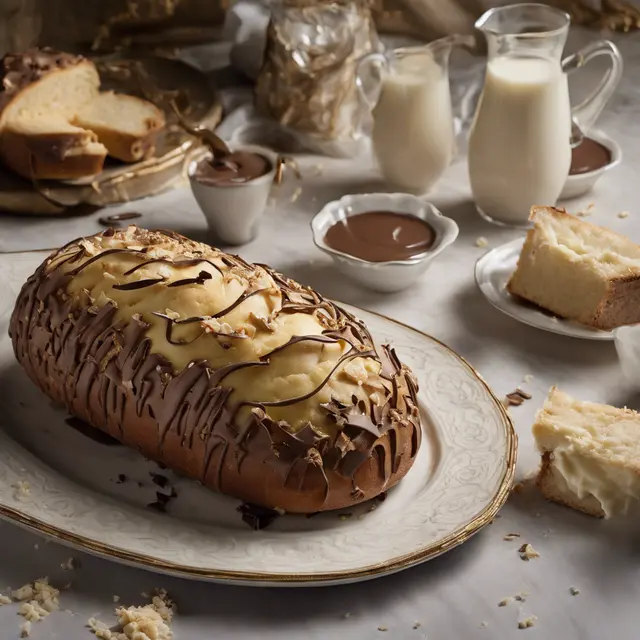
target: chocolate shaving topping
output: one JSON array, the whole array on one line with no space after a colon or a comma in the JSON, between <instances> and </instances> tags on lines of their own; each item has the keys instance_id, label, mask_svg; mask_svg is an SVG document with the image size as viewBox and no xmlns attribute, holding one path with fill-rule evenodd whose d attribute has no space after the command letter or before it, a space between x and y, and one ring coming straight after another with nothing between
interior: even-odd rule
<instances>
[{"instance_id":1,"label":"chocolate shaving topping","mask_svg":"<svg viewBox=\"0 0 640 640\"><path fill-rule=\"evenodd\" d=\"M421 437L415 381L388 345L377 349L365 325L350 313L268 267L246 263L243 259L198 245L170 231L155 232L180 242L185 253L171 257L152 257L153 245L141 248L102 249L96 244L97 255L89 255L80 239L70 243L48 259L25 284L10 322L10 333L18 359L35 380L41 370L49 380L65 380L63 401L88 412L86 419L126 442L125 416L136 415L157 425L157 449L160 453L169 437L194 451L196 443L203 443L204 452L197 468L201 480L213 488L224 489L227 470L234 466L241 472L244 458L252 454L281 475L284 488L294 491L314 486L317 503L308 505L311 512L324 509L334 474L351 480L354 501L366 497L356 481L356 472L370 459L376 461L383 487L400 466L397 438L400 430L411 429L411 457L416 455ZM111 301L98 308L93 301L67 294L68 283L90 265L102 259L108 272L110 257L122 254L138 262L123 274L129 278L144 266L159 262L177 268L208 264L225 278L230 275L245 283L245 289L230 305L211 314L180 319L169 317L162 308L148 312L166 324L165 340L178 348L197 339L217 339L225 343L244 335L216 329L218 323L205 323L222 318L254 295L273 296L273 304L258 331L267 331L276 325L279 316L296 313L312 314L323 326L322 334L296 335L256 360L233 362L217 368L204 359L191 361L184 369L176 371L173 363L154 351L148 334L151 320L134 315L128 320L116 320L116 305ZM332 344L341 346L340 356L320 382L307 393L275 401L267 398L244 401L234 396L232 373L247 367L268 367L289 349L304 348L321 350ZM333 398L320 406L335 427L329 436L310 423L294 426L270 416L270 410L300 404L319 394L354 359L365 359L381 363L382 378L375 376L375 385L363 382L371 397ZM122 291L203 283L215 274L205 270L195 277L169 282L161 276L112 285ZM241 509L244 521L259 529L278 513L246 506ZM203 331L184 341L175 336L176 327L193 324L203 326ZM169 498L160 493L152 508L164 509ZM136 248L136 232L128 229L126 238ZM279 288L264 286L264 271ZM106 230L101 236L108 239L125 232ZM147 294L153 301L155 290Z\"/></svg>"},{"instance_id":2,"label":"chocolate shaving topping","mask_svg":"<svg viewBox=\"0 0 640 640\"><path fill-rule=\"evenodd\" d=\"M242 514L242 520L255 531L264 529L274 522L280 515L277 511L249 503L243 503L236 510Z\"/></svg>"},{"instance_id":3,"label":"chocolate shaving topping","mask_svg":"<svg viewBox=\"0 0 640 640\"><path fill-rule=\"evenodd\" d=\"M167 285L169 287L175 287L188 285L193 284L197 284L199 285L204 284L205 281L213 279L211 273L206 271L200 271L198 276L175 281Z\"/></svg>"},{"instance_id":4,"label":"chocolate shaving topping","mask_svg":"<svg viewBox=\"0 0 640 640\"><path fill-rule=\"evenodd\" d=\"M146 279L135 281L128 283L112 285L114 289L127 291L136 290L152 286L166 281L166 278L162 277L156 278Z\"/></svg>"}]
</instances>

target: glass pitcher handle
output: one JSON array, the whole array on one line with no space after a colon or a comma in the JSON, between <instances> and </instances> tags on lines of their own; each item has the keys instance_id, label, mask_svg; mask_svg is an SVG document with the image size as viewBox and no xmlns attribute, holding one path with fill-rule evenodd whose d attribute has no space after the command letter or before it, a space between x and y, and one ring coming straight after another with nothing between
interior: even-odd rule
<instances>
[{"instance_id":1,"label":"glass pitcher handle","mask_svg":"<svg viewBox=\"0 0 640 640\"><path fill-rule=\"evenodd\" d=\"M609 57L611 65L594 91L580 104L572 108L572 116L576 120L582 131L586 133L594 124L620 82L623 70L623 59L617 47L612 41L601 40L592 43L566 58L562 62L563 71L568 74L580 69L592 59L598 56L604 55Z\"/></svg>"},{"instance_id":2,"label":"glass pitcher handle","mask_svg":"<svg viewBox=\"0 0 640 640\"><path fill-rule=\"evenodd\" d=\"M379 71L388 69L388 61L384 54L380 53L372 53L361 57L357 64L356 73L356 85L362 99L371 111L374 109L378 101L380 95L382 79ZM372 69L378 69L378 77L371 73Z\"/></svg>"}]
</instances>

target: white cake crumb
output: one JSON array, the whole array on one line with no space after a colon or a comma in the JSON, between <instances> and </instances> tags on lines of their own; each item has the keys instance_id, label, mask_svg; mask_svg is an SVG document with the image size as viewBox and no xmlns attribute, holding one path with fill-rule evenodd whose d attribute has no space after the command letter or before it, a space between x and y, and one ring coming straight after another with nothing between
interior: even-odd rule
<instances>
[{"instance_id":1,"label":"white cake crumb","mask_svg":"<svg viewBox=\"0 0 640 640\"><path fill-rule=\"evenodd\" d=\"M475 244L478 247L487 247L489 243L488 242L487 238L481 236L476 239Z\"/></svg>"},{"instance_id":2,"label":"white cake crumb","mask_svg":"<svg viewBox=\"0 0 640 640\"><path fill-rule=\"evenodd\" d=\"M20 637L22 638L29 637L31 636L32 624L31 622L27 620L21 625L20 630Z\"/></svg>"},{"instance_id":3,"label":"white cake crumb","mask_svg":"<svg viewBox=\"0 0 640 640\"><path fill-rule=\"evenodd\" d=\"M65 563L61 563L61 568L66 571L73 570L76 568L75 559L71 556Z\"/></svg>"},{"instance_id":4,"label":"white cake crumb","mask_svg":"<svg viewBox=\"0 0 640 640\"><path fill-rule=\"evenodd\" d=\"M622 211L617 214L618 218L624 219L625 218L629 217L630 214L629 211Z\"/></svg>"},{"instance_id":5,"label":"white cake crumb","mask_svg":"<svg viewBox=\"0 0 640 640\"><path fill-rule=\"evenodd\" d=\"M413 628L414 630L420 628L422 625L422 623L418 621L416 621L413 626Z\"/></svg>"},{"instance_id":6,"label":"white cake crumb","mask_svg":"<svg viewBox=\"0 0 640 640\"><path fill-rule=\"evenodd\" d=\"M301 187L297 187L290 198L290 203L295 203L299 198L302 193L302 189Z\"/></svg>"},{"instance_id":7,"label":"white cake crumb","mask_svg":"<svg viewBox=\"0 0 640 640\"><path fill-rule=\"evenodd\" d=\"M508 605L512 602L512 598L510 597L505 597L507 598L503 598L498 604L498 607L504 607Z\"/></svg>"},{"instance_id":8,"label":"white cake crumb","mask_svg":"<svg viewBox=\"0 0 640 640\"><path fill-rule=\"evenodd\" d=\"M318 176L322 176L324 171L324 165L321 163L319 163L315 165L315 175Z\"/></svg>"},{"instance_id":9,"label":"white cake crumb","mask_svg":"<svg viewBox=\"0 0 640 640\"><path fill-rule=\"evenodd\" d=\"M540 554L528 543L521 546L518 551L522 560L528 561L535 558L539 558Z\"/></svg>"},{"instance_id":10,"label":"white cake crumb","mask_svg":"<svg viewBox=\"0 0 640 640\"><path fill-rule=\"evenodd\" d=\"M113 596L113 601L114 603L118 603L120 600L120 596L116 595Z\"/></svg>"},{"instance_id":11,"label":"white cake crumb","mask_svg":"<svg viewBox=\"0 0 640 640\"><path fill-rule=\"evenodd\" d=\"M521 593L514 595L514 599L519 602L525 602L527 597L527 596L531 595L527 592L519 592Z\"/></svg>"},{"instance_id":12,"label":"white cake crumb","mask_svg":"<svg viewBox=\"0 0 640 640\"><path fill-rule=\"evenodd\" d=\"M385 632L389 630L388 629L386 626L380 626L376 629L381 632Z\"/></svg>"},{"instance_id":13,"label":"white cake crumb","mask_svg":"<svg viewBox=\"0 0 640 640\"><path fill-rule=\"evenodd\" d=\"M518 533L507 533L503 538L504 541L512 541L515 539L520 537L520 534Z\"/></svg>"},{"instance_id":14,"label":"white cake crumb","mask_svg":"<svg viewBox=\"0 0 640 640\"><path fill-rule=\"evenodd\" d=\"M575 596L580 594L580 590L575 587L571 586L573 587L570 587L570 592L572 596Z\"/></svg>"},{"instance_id":15,"label":"white cake crumb","mask_svg":"<svg viewBox=\"0 0 640 640\"><path fill-rule=\"evenodd\" d=\"M530 628L534 626L537 620L537 618L534 614L518 622L518 628L521 629L525 629Z\"/></svg>"},{"instance_id":16,"label":"white cake crumb","mask_svg":"<svg viewBox=\"0 0 640 640\"><path fill-rule=\"evenodd\" d=\"M37 544L34 544L34 550L37 550L35 551L39 550L39 544L35 543Z\"/></svg>"},{"instance_id":17,"label":"white cake crumb","mask_svg":"<svg viewBox=\"0 0 640 640\"><path fill-rule=\"evenodd\" d=\"M11 485L14 490L14 498L17 500L21 500L27 498L30 494L30 486L29 482L23 481L19 481Z\"/></svg>"},{"instance_id":18,"label":"white cake crumb","mask_svg":"<svg viewBox=\"0 0 640 640\"><path fill-rule=\"evenodd\" d=\"M5 605L11 604L12 603L12 599L9 597L2 594L0 594L0 606Z\"/></svg>"},{"instance_id":19,"label":"white cake crumb","mask_svg":"<svg viewBox=\"0 0 640 640\"><path fill-rule=\"evenodd\" d=\"M523 382L527 384L531 384L533 381L534 380L534 376L531 374L526 374L523 378Z\"/></svg>"},{"instance_id":20,"label":"white cake crumb","mask_svg":"<svg viewBox=\"0 0 640 640\"><path fill-rule=\"evenodd\" d=\"M158 588L153 596L151 603L140 607L118 607L115 611L118 621L119 630L112 630L103 622L91 617L87 622L87 626L99 640L169 640L173 639L173 633L169 626L175 612L175 606L168 596L166 591Z\"/></svg>"}]
</instances>

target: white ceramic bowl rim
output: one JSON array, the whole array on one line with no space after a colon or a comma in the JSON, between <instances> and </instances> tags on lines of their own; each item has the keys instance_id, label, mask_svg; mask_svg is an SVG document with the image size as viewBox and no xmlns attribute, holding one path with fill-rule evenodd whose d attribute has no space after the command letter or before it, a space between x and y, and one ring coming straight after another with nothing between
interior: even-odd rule
<instances>
[{"instance_id":1,"label":"white ceramic bowl rim","mask_svg":"<svg viewBox=\"0 0 640 640\"><path fill-rule=\"evenodd\" d=\"M599 129L592 129L585 134L585 138L589 138L602 145L610 152L611 156L610 162L603 166L586 172L575 174L570 174L567 179L570 180L577 180L595 176L619 164L622 159L622 150L616 141Z\"/></svg>"},{"instance_id":2,"label":"white ceramic bowl rim","mask_svg":"<svg viewBox=\"0 0 640 640\"><path fill-rule=\"evenodd\" d=\"M311 220L311 225L314 243L318 248L326 252L360 264L378 268L386 266L414 266L428 259L435 257L446 245L451 243L457 236L459 231L456 222L443 215L435 205L416 196L405 193L368 193L366 194L351 194L327 203ZM429 218L437 218L449 225L449 230L436 228L431 225L435 233L435 242L427 251L408 259L376 262L370 261L336 250L325 243L318 227L318 220L326 214L328 210L340 205L344 208L355 201L375 198L388 201L388 210L416 217L429 224ZM408 208L398 205L403 202L413 202L415 207L424 210L427 214L424 218ZM449 242L445 242L451 232L456 233Z\"/></svg>"},{"instance_id":3,"label":"white ceramic bowl rim","mask_svg":"<svg viewBox=\"0 0 640 640\"><path fill-rule=\"evenodd\" d=\"M241 183L222 185L208 184L198 181L193 175L199 165L204 162L209 160L213 157L213 153L209 151L202 156L191 160L188 167L187 174L190 180L198 182L199 185L211 188L240 188L264 183L272 180L276 173L279 156L277 153L267 147L250 144L230 144L232 151L247 151L256 153L262 155L268 159L271 165L271 169L266 173L256 178Z\"/></svg>"}]
</instances>

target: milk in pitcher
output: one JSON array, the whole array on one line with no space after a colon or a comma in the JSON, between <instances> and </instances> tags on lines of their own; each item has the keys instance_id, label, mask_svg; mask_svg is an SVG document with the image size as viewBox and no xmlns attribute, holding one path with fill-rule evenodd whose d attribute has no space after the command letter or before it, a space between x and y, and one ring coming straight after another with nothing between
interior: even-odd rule
<instances>
[{"instance_id":1,"label":"milk in pitcher","mask_svg":"<svg viewBox=\"0 0 640 640\"><path fill-rule=\"evenodd\" d=\"M571 160L570 138L571 134L570 108L567 78L557 61L534 57L496 57L488 63L484 91L476 114L469 141L469 174L474 198L477 206L484 215L495 221L510 224L526 224L531 205L553 205L559 196L568 174Z\"/></svg>"},{"instance_id":2,"label":"milk in pitcher","mask_svg":"<svg viewBox=\"0 0 640 640\"><path fill-rule=\"evenodd\" d=\"M374 151L384 177L396 187L408 191L422 193L430 189L450 164L455 150L455 141L448 75L447 70L426 52L416 52L395 59L383 77L378 101L373 112L374 121L372 139Z\"/></svg>"}]
</instances>

